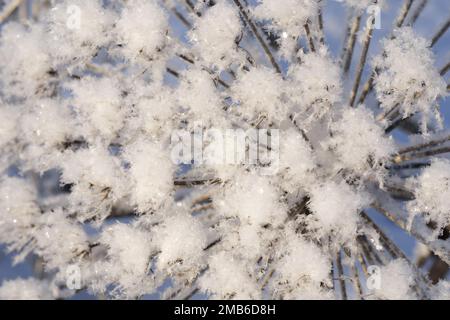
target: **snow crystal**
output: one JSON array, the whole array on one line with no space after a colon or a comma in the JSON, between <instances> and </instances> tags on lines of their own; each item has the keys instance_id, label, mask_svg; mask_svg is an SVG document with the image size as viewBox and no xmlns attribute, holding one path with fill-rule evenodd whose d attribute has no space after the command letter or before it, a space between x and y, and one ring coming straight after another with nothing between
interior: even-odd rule
<instances>
[{"instance_id":1,"label":"snow crystal","mask_svg":"<svg viewBox=\"0 0 450 320\"><path fill-rule=\"evenodd\" d=\"M302 286L302 283L312 281L319 285L322 282L326 282L330 275L331 263L326 255L322 253L319 247L312 243L294 236L288 244L287 253L279 262L279 268L277 268L277 272L279 273L281 280L292 282L291 285L295 286L297 285Z\"/></svg>"},{"instance_id":2,"label":"snow crystal","mask_svg":"<svg viewBox=\"0 0 450 320\"><path fill-rule=\"evenodd\" d=\"M84 120L88 123L81 123L86 126L85 132L86 138L94 139L94 135L98 134L107 139L112 139L118 131L123 125L125 115L121 105L121 93L119 84L116 79L106 78L83 77L81 80L72 82L68 86L72 91L74 96L73 101L76 109L79 113L80 121Z\"/></svg>"},{"instance_id":3,"label":"snow crystal","mask_svg":"<svg viewBox=\"0 0 450 320\"><path fill-rule=\"evenodd\" d=\"M68 107L67 106L58 101L47 99L44 100L36 101L34 105L29 107L29 112L24 113L20 121L22 127L22 131L25 135L25 139L30 143L35 144L41 144L45 146L51 147L63 142L70 136L74 130L73 125L73 121Z\"/></svg>"},{"instance_id":4,"label":"snow crystal","mask_svg":"<svg viewBox=\"0 0 450 320\"><path fill-rule=\"evenodd\" d=\"M255 8L254 13L255 16L261 19L266 19L271 21L275 29L280 29L284 31L289 35L298 35L301 31L309 19L317 14L319 6L320 5L318 0L284 0L281 6L279 0L261 0L259 5Z\"/></svg>"},{"instance_id":5,"label":"snow crystal","mask_svg":"<svg viewBox=\"0 0 450 320\"><path fill-rule=\"evenodd\" d=\"M235 179L234 183L225 187L224 195L218 199L219 206L218 210L225 216L238 218L244 223L262 225L271 223L276 224L280 222L285 216L285 212L283 206L279 201L279 196L278 191L275 186L270 183L270 177L263 177L256 174L250 174L244 173L238 175Z\"/></svg>"},{"instance_id":6,"label":"snow crystal","mask_svg":"<svg viewBox=\"0 0 450 320\"><path fill-rule=\"evenodd\" d=\"M261 115L264 115L268 117L270 121L275 120L279 121L287 118L286 111L284 110L284 105L281 99L283 82L281 76L272 70L265 67L260 67L256 68L253 68L249 71L241 74L233 85L232 89L233 95L239 102L238 111L248 118L257 117Z\"/></svg>"},{"instance_id":7,"label":"snow crystal","mask_svg":"<svg viewBox=\"0 0 450 320\"><path fill-rule=\"evenodd\" d=\"M129 172L132 179L132 201L137 206L137 210L141 213L145 213L156 209L169 197L173 187L173 176L175 169L169 157L169 150L165 150L160 144L144 140L138 140L126 148L124 153L125 159L129 162L130 166Z\"/></svg>"},{"instance_id":8,"label":"snow crystal","mask_svg":"<svg viewBox=\"0 0 450 320\"><path fill-rule=\"evenodd\" d=\"M95 217L100 218L100 221L108 215L115 200L121 198L124 194L127 186L122 179L123 173L118 163L117 159L113 158L103 146L95 146L88 149L83 149L76 152L69 151L64 154L60 164L62 170L61 183L66 184L73 184L69 199L75 213L79 216L79 220L84 221Z\"/></svg>"},{"instance_id":9,"label":"snow crystal","mask_svg":"<svg viewBox=\"0 0 450 320\"><path fill-rule=\"evenodd\" d=\"M93 57L97 49L107 43L108 39L107 32L112 28L113 14L109 11L102 7L101 1L97 0L86 1L82 0L67 0L56 3L48 12L44 18L45 27L48 33L46 39L49 46L49 51L52 57L52 63L56 68L60 64L64 64L70 62L75 58L82 59L88 59Z\"/></svg>"},{"instance_id":10,"label":"snow crystal","mask_svg":"<svg viewBox=\"0 0 450 320\"><path fill-rule=\"evenodd\" d=\"M318 120L322 119L325 115L329 113L331 108L341 101L342 91L340 70L337 64L329 57L329 53L324 49L320 49L317 53L300 54L301 63L293 66L289 69L288 76L292 83L289 89L289 99L298 106L294 111L295 119L301 123L305 130L309 129L311 124Z\"/></svg>"},{"instance_id":11,"label":"snow crystal","mask_svg":"<svg viewBox=\"0 0 450 320\"><path fill-rule=\"evenodd\" d=\"M311 200L309 204L309 208L313 213L312 219L317 219L318 225L325 233L334 231L341 241L345 242L354 238L356 236L358 216L361 210L370 204L370 197L361 191L358 192L344 182L338 183L332 182L328 182L321 185L314 186L310 192L310 196Z\"/></svg>"},{"instance_id":12,"label":"snow crystal","mask_svg":"<svg viewBox=\"0 0 450 320\"><path fill-rule=\"evenodd\" d=\"M0 119L2 119L2 124L0 127L0 148L2 148L9 144L13 142L13 139L15 139L18 133L17 123L19 116L18 108L15 108L11 106L0 106Z\"/></svg>"},{"instance_id":13,"label":"snow crystal","mask_svg":"<svg viewBox=\"0 0 450 320\"><path fill-rule=\"evenodd\" d=\"M19 278L17 279L4 281L0 287L0 300L50 300L54 299L52 291L48 282L32 278L24 279Z\"/></svg>"},{"instance_id":14,"label":"snow crystal","mask_svg":"<svg viewBox=\"0 0 450 320\"><path fill-rule=\"evenodd\" d=\"M367 10L368 7L372 5L383 6L384 4L384 0L341 0L342 3L343 1L345 5L356 10L357 11L361 12Z\"/></svg>"},{"instance_id":15,"label":"snow crystal","mask_svg":"<svg viewBox=\"0 0 450 320\"><path fill-rule=\"evenodd\" d=\"M203 250L207 244L206 234L204 229L200 222L195 218L184 213L180 213L166 219L161 229L156 236L159 243L161 252L158 258L158 264L161 269L164 269L178 263L184 266L191 266L200 263L203 257Z\"/></svg>"},{"instance_id":16,"label":"snow crystal","mask_svg":"<svg viewBox=\"0 0 450 320\"><path fill-rule=\"evenodd\" d=\"M280 146L280 172L283 178L280 183L286 191L293 193L298 190L301 186L307 186L314 177L309 175L309 172L316 167L315 160L311 148L298 130L292 128L281 133Z\"/></svg>"},{"instance_id":17,"label":"snow crystal","mask_svg":"<svg viewBox=\"0 0 450 320\"><path fill-rule=\"evenodd\" d=\"M39 81L47 77L47 72L51 69L50 64L50 60L44 40L44 31L41 25L37 25L27 28L20 24L15 22L10 22L3 27L1 32L0 55L0 61L4 61L0 67L3 75L1 81L7 92L11 95L21 96L35 93L39 85Z\"/></svg>"},{"instance_id":18,"label":"snow crystal","mask_svg":"<svg viewBox=\"0 0 450 320\"><path fill-rule=\"evenodd\" d=\"M88 239L81 225L72 220L71 221L61 209L54 212L47 212L41 216L38 222L39 228L32 234L36 242L36 253L43 258L45 265L48 270L52 270L70 264L75 257L80 255L82 252L87 250L88 244ZM67 270L60 270L64 272Z\"/></svg>"},{"instance_id":19,"label":"snow crystal","mask_svg":"<svg viewBox=\"0 0 450 320\"><path fill-rule=\"evenodd\" d=\"M342 113L342 117L331 125L333 135L326 144L336 153L343 166L347 168L351 168L357 172L361 172L371 167L380 167L394 151L395 146L391 138L385 137L383 128L375 121L372 112L361 106L357 108L345 108Z\"/></svg>"},{"instance_id":20,"label":"snow crystal","mask_svg":"<svg viewBox=\"0 0 450 320\"><path fill-rule=\"evenodd\" d=\"M380 288L375 289L375 293L383 299L394 300L405 300L417 298L412 290L412 288L414 281L411 268L405 260L401 259L390 261L388 265L381 267L380 273L381 277L380 282Z\"/></svg>"},{"instance_id":21,"label":"snow crystal","mask_svg":"<svg viewBox=\"0 0 450 320\"><path fill-rule=\"evenodd\" d=\"M188 108L191 114L189 115L196 121L204 121L203 125L207 125L211 123L212 119L217 119L217 113L221 111L222 105L219 95L215 86L211 75L206 70L190 69L183 73L182 81L177 91L178 93L178 102L181 107Z\"/></svg>"}]
</instances>

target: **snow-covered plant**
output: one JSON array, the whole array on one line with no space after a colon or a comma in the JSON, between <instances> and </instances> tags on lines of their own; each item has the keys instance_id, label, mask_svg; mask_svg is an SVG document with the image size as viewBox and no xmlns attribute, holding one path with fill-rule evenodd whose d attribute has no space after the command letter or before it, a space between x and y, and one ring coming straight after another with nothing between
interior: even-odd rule
<instances>
[{"instance_id":1,"label":"snow-covered plant","mask_svg":"<svg viewBox=\"0 0 450 320\"><path fill-rule=\"evenodd\" d=\"M447 95L445 75L449 68L437 69L432 46L446 33L448 23L430 40L417 35L412 26L425 7L405 0L394 25L395 31L381 42L381 53L371 57L373 72L365 73L374 26L374 5L382 6L381 1L338 1L348 9L352 18L340 60L326 42L324 12L329 4L322 0L226 0L204 1L147 0L73 0L33 1L36 6L20 6L21 1L10 1L0 10L0 240L6 251L14 253L14 263L21 263L29 256L37 257L43 271L38 278L5 280L0 287L0 299L16 298L35 299L65 298L83 291L103 297L135 299L153 295L167 299L196 298L229 299L331 299L335 298L390 299L449 299L449 283L444 279L450 262L450 161L445 159L450 138L442 126L438 105ZM426 247L430 259L446 266L445 272L425 274L422 263L409 256L384 230L380 218L389 219ZM351 78L354 47L361 36L361 56ZM412 134L407 148L392 133L394 129Z\"/></svg>"}]
</instances>

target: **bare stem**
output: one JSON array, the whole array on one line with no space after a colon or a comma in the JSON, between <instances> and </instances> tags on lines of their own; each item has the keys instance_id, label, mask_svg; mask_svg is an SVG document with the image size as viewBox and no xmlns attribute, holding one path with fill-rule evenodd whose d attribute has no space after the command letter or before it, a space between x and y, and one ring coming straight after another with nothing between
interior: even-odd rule
<instances>
[{"instance_id":1,"label":"bare stem","mask_svg":"<svg viewBox=\"0 0 450 320\"><path fill-rule=\"evenodd\" d=\"M247 11L239 0L233 0L236 5L238 8L244 20L247 24L257 40L260 44L272 65L276 71L276 72L281 74L281 69L275 59L268 46L263 38L260 34L256 25L251 18Z\"/></svg>"},{"instance_id":2,"label":"bare stem","mask_svg":"<svg viewBox=\"0 0 450 320\"><path fill-rule=\"evenodd\" d=\"M311 33L310 26L310 21L308 21L304 26L304 27L308 41L309 48L310 52L314 52L316 51L315 48L314 40Z\"/></svg>"},{"instance_id":3,"label":"bare stem","mask_svg":"<svg viewBox=\"0 0 450 320\"><path fill-rule=\"evenodd\" d=\"M450 62L448 62L440 71L440 75L443 76L450 70Z\"/></svg>"},{"instance_id":4,"label":"bare stem","mask_svg":"<svg viewBox=\"0 0 450 320\"><path fill-rule=\"evenodd\" d=\"M339 277L338 277L341 289L342 299L344 300L348 300L348 297L345 284L344 274L342 262L341 257L341 251L338 251L336 258L337 268Z\"/></svg>"},{"instance_id":5,"label":"bare stem","mask_svg":"<svg viewBox=\"0 0 450 320\"><path fill-rule=\"evenodd\" d=\"M23 1L24 0L13 0L6 4L2 12L0 12L0 23L2 23L13 13L16 8L20 6Z\"/></svg>"},{"instance_id":6,"label":"bare stem","mask_svg":"<svg viewBox=\"0 0 450 320\"><path fill-rule=\"evenodd\" d=\"M403 154L415 151L420 151L424 149L442 144L446 142L450 141L450 135L443 138L416 145L404 148L399 151L398 154Z\"/></svg>"},{"instance_id":7,"label":"bare stem","mask_svg":"<svg viewBox=\"0 0 450 320\"><path fill-rule=\"evenodd\" d=\"M431 43L431 47L434 47L435 45L441 38L446 32L450 26L450 18L449 18L438 31L433 37Z\"/></svg>"},{"instance_id":8,"label":"bare stem","mask_svg":"<svg viewBox=\"0 0 450 320\"><path fill-rule=\"evenodd\" d=\"M428 3L428 0L421 0L420 4L418 5L416 9L413 13L410 19L408 24L409 26L413 26L416 22L419 17Z\"/></svg>"}]
</instances>

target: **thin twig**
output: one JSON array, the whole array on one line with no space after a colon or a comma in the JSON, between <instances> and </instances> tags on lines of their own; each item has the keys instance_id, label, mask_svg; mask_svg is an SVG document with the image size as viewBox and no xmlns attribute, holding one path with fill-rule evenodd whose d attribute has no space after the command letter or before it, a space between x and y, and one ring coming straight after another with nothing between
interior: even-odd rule
<instances>
[{"instance_id":1,"label":"thin twig","mask_svg":"<svg viewBox=\"0 0 450 320\"><path fill-rule=\"evenodd\" d=\"M256 25L251 18L244 7L239 0L233 0L236 5L238 8L245 21L250 28L255 37L260 44L272 65L276 71L276 72L281 74L281 69L271 52L268 46L260 34Z\"/></svg>"},{"instance_id":2,"label":"thin twig","mask_svg":"<svg viewBox=\"0 0 450 320\"><path fill-rule=\"evenodd\" d=\"M374 28L375 18L372 14L368 19L367 22L365 38L362 52L359 64L357 68L354 85L351 93L349 102L350 106L354 106L356 97L360 84L362 75L366 62L370 44Z\"/></svg>"},{"instance_id":3,"label":"thin twig","mask_svg":"<svg viewBox=\"0 0 450 320\"><path fill-rule=\"evenodd\" d=\"M412 26L414 25L428 3L428 0L421 0L420 4L419 4L414 12L411 17L409 21L408 26Z\"/></svg>"},{"instance_id":4,"label":"thin twig","mask_svg":"<svg viewBox=\"0 0 450 320\"><path fill-rule=\"evenodd\" d=\"M347 43L344 48L342 55L342 61L343 69L344 73L347 73L350 68L351 63L354 51L357 35L357 33L360 27L361 17L362 19L361 15L357 15L354 19L353 22L349 28L347 39Z\"/></svg>"},{"instance_id":5,"label":"thin twig","mask_svg":"<svg viewBox=\"0 0 450 320\"><path fill-rule=\"evenodd\" d=\"M424 149L442 144L446 142L450 141L450 135L443 138L416 145L411 146L404 148L399 151L398 150L398 154L403 154L408 153L414 151L420 151Z\"/></svg>"},{"instance_id":6,"label":"thin twig","mask_svg":"<svg viewBox=\"0 0 450 320\"><path fill-rule=\"evenodd\" d=\"M431 47L434 47L436 44L446 32L450 26L450 17L437 32L433 37L431 43Z\"/></svg>"},{"instance_id":7,"label":"thin twig","mask_svg":"<svg viewBox=\"0 0 450 320\"><path fill-rule=\"evenodd\" d=\"M395 24L396 27L398 28L402 27L405 20L409 12L414 1L415 0L405 0L404 4L401 9L400 13L397 18Z\"/></svg>"},{"instance_id":8,"label":"thin twig","mask_svg":"<svg viewBox=\"0 0 450 320\"><path fill-rule=\"evenodd\" d=\"M347 294L344 276L344 272L342 264L341 255L341 251L338 251L336 256L336 260L339 278L339 281L341 289L342 299L344 300L348 300L348 296Z\"/></svg>"},{"instance_id":9,"label":"thin twig","mask_svg":"<svg viewBox=\"0 0 450 320\"><path fill-rule=\"evenodd\" d=\"M14 11L18 6L20 6L23 1L24 0L13 0L6 4L3 10L0 14L0 24L4 22Z\"/></svg>"},{"instance_id":10,"label":"thin twig","mask_svg":"<svg viewBox=\"0 0 450 320\"><path fill-rule=\"evenodd\" d=\"M309 48L310 52L314 52L316 51L313 37L312 36L310 28L310 21L308 20L304 27L308 41Z\"/></svg>"}]
</instances>

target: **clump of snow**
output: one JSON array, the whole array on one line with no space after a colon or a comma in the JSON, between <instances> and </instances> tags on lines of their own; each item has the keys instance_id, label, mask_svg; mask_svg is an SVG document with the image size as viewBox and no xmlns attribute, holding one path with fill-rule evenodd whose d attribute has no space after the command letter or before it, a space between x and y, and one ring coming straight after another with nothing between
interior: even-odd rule
<instances>
[{"instance_id":1,"label":"clump of snow","mask_svg":"<svg viewBox=\"0 0 450 320\"><path fill-rule=\"evenodd\" d=\"M45 266L48 270L52 270L70 264L75 257L80 255L87 250L88 244L88 238L81 225L67 217L65 213L60 210L56 210L47 212L41 216L38 222L39 227L33 232L33 236L36 241L36 253L44 259Z\"/></svg>"},{"instance_id":2,"label":"clump of snow","mask_svg":"<svg viewBox=\"0 0 450 320\"><path fill-rule=\"evenodd\" d=\"M419 112L423 113L424 123L435 111L435 105L438 97L447 95L446 83L440 75L438 70L434 65L434 56L430 48L430 41L419 36L410 27L405 27L395 31L392 39L383 40L384 54L373 58L373 65L377 70L377 74L375 78L375 86L377 97L381 103L381 107L386 110L390 110L395 107L398 107L403 117Z\"/></svg>"},{"instance_id":3,"label":"clump of snow","mask_svg":"<svg viewBox=\"0 0 450 320\"><path fill-rule=\"evenodd\" d=\"M120 297L135 298L141 294L150 279L145 279L150 266L150 258L153 249L150 235L146 232L139 229L133 226L119 223L113 225L105 228L102 232L100 239L100 243L107 247L107 261L100 260L93 265L94 271L93 275L94 285L98 290L105 291L108 284L115 284L115 289L113 293Z\"/></svg>"},{"instance_id":4,"label":"clump of snow","mask_svg":"<svg viewBox=\"0 0 450 320\"><path fill-rule=\"evenodd\" d=\"M46 147L53 147L67 140L67 138L71 136L74 130L73 118L68 107L60 101L49 99L43 99L33 103L22 116L20 123L22 130L25 134L25 138L29 143L34 144L42 145Z\"/></svg>"},{"instance_id":5,"label":"clump of snow","mask_svg":"<svg viewBox=\"0 0 450 320\"><path fill-rule=\"evenodd\" d=\"M196 55L200 57L208 64L223 69L229 65L233 61L232 58L236 56L235 51L235 41L241 33L241 26L238 13L235 7L231 5L228 1L220 0L213 7L208 9L204 15L196 21L193 29L189 34L190 42L193 44Z\"/></svg>"},{"instance_id":6,"label":"clump of snow","mask_svg":"<svg viewBox=\"0 0 450 320\"><path fill-rule=\"evenodd\" d=\"M159 136L166 134L173 121L172 121L175 116L175 97L173 92L166 88L158 85L159 86L152 87L152 90L144 95L137 97L136 108L133 120L134 129L140 129L152 136Z\"/></svg>"},{"instance_id":7,"label":"clump of snow","mask_svg":"<svg viewBox=\"0 0 450 320\"><path fill-rule=\"evenodd\" d=\"M339 67L330 57L326 49L320 48L318 53L300 54L301 63L292 66L287 73L291 82L291 87L289 87L289 98L296 106L293 111L295 119L301 123L305 130L308 130L312 124L321 119L330 112L331 108L341 101L342 97L342 89L340 71Z\"/></svg>"},{"instance_id":8,"label":"clump of snow","mask_svg":"<svg viewBox=\"0 0 450 320\"><path fill-rule=\"evenodd\" d=\"M0 211L1 217L0 227L2 230L1 235L2 241L9 242L16 238L19 234L13 236L17 228L23 228L25 229L34 224L39 212L39 208L37 202L37 192L27 180L19 178L14 178L5 178L0 181L0 202L2 210Z\"/></svg>"},{"instance_id":9,"label":"clump of snow","mask_svg":"<svg viewBox=\"0 0 450 320\"><path fill-rule=\"evenodd\" d=\"M178 213L166 219L156 236L157 240L160 245L161 252L158 257L158 266L163 270L170 269L172 265L180 264L181 266L188 267L201 264L204 256L203 250L207 244L207 239L205 229L197 219L185 213Z\"/></svg>"},{"instance_id":10,"label":"clump of snow","mask_svg":"<svg viewBox=\"0 0 450 320\"><path fill-rule=\"evenodd\" d=\"M349 168L357 172L367 171L370 167L379 168L395 150L395 146L391 138L385 136L384 131L380 125L376 123L372 113L366 107L361 106L357 108L347 108L342 111L341 118L330 126L334 135L325 144L335 152L344 167Z\"/></svg>"},{"instance_id":11,"label":"clump of snow","mask_svg":"<svg viewBox=\"0 0 450 320\"><path fill-rule=\"evenodd\" d=\"M324 235L333 232L341 242L345 242L350 241L355 238L357 231L357 224L360 211L369 205L371 200L369 196L362 191L356 190L344 182L339 183L331 182L327 182L320 185L313 186L309 193L311 198L309 207L313 214L310 218L315 220L319 229L318 235ZM312 221L312 225L316 224Z\"/></svg>"},{"instance_id":12,"label":"clump of snow","mask_svg":"<svg viewBox=\"0 0 450 320\"><path fill-rule=\"evenodd\" d=\"M113 17L113 13L103 7L100 0L93 0L89 1L79 0L65 0L56 2L48 12L44 18L45 27L48 34L46 38L50 53L52 57L52 63L56 68L60 63L64 64L75 58L82 60L86 60L92 58L98 48L107 44L109 31L112 27Z\"/></svg>"},{"instance_id":13,"label":"clump of snow","mask_svg":"<svg viewBox=\"0 0 450 320\"><path fill-rule=\"evenodd\" d=\"M130 184L132 188L131 193L132 202L136 205L138 212L143 213L147 213L152 210L156 210L170 195L173 188L173 176L175 168L170 159L169 154L169 150L165 150L161 144L145 140L138 140L125 149L124 156L130 167L128 171L132 180Z\"/></svg>"},{"instance_id":14,"label":"clump of snow","mask_svg":"<svg viewBox=\"0 0 450 320\"><path fill-rule=\"evenodd\" d=\"M0 148L2 148L9 144L11 144L16 137L19 131L18 128L19 109L12 106L2 105L0 108L0 117L2 120L2 124L0 127Z\"/></svg>"},{"instance_id":15,"label":"clump of snow","mask_svg":"<svg viewBox=\"0 0 450 320\"><path fill-rule=\"evenodd\" d=\"M259 4L254 11L254 15L259 18L262 19L270 20L275 29L280 29L286 32L290 35L295 35L299 33L299 30L303 30L303 27L309 19L317 14L320 1L316 0L285 0L281 6L278 0L261 0Z\"/></svg>"},{"instance_id":16,"label":"clump of snow","mask_svg":"<svg viewBox=\"0 0 450 320\"><path fill-rule=\"evenodd\" d=\"M264 115L268 117L269 121L276 120L280 121L287 118L285 104L282 100L283 88L283 81L280 75L276 73L272 70L265 67L253 68L249 71L241 74L233 85L232 89L233 97L239 101L238 111L242 113L245 117L250 118L260 115Z\"/></svg>"},{"instance_id":17,"label":"clump of snow","mask_svg":"<svg viewBox=\"0 0 450 320\"><path fill-rule=\"evenodd\" d=\"M122 100L120 86L116 79L108 78L96 78L87 76L78 81L74 81L67 86L72 90L74 96L73 103L79 115L79 119L82 123L80 124L85 127L84 131L86 138L93 139L99 134L106 139L113 139L119 130L123 125L125 113L121 106Z\"/></svg>"},{"instance_id":18,"label":"clump of snow","mask_svg":"<svg viewBox=\"0 0 450 320\"><path fill-rule=\"evenodd\" d=\"M401 300L418 299L412 288L414 284L414 280L412 276L412 271L407 261L400 259L389 262L386 266L381 267L380 272L380 287L375 289L375 294L383 299L392 300Z\"/></svg>"},{"instance_id":19,"label":"clump of snow","mask_svg":"<svg viewBox=\"0 0 450 320\"><path fill-rule=\"evenodd\" d=\"M283 246L283 250L279 253L280 257L277 262L276 275L275 273L276 281L274 284L274 291L277 296L283 299L298 299L302 300L307 299L332 299L332 291L327 288L330 284L330 274L332 263L327 254L324 254L316 244L302 238L291 229L287 229L285 243Z\"/></svg>"},{"instance_id":20,"label":"clump of snow","mask_svg":"<svg viewBox=\"0 0 450 320\"><path fill-rule=\"evenodd\" d=\"M213 81L212 77L206 70L190 69L183 73L183 77L177 92L178 92L177 101L180 106L189 110L189 116L193 118L196 122L200 121L204 122L203 125L208 125L214 120L218 118L217 115L221 110L223 108L221 100Z\"/></svg>"},{"instance_id":21,"label":"clump of snow","mask_svg":"<svg viewBox=\"0 0 450 320\"><path fill-rule=\"evenodd\" d=\"M129 0L126 4L121 13L120 17L116 23L115 31L119 44L123 46L122 50L125 57L133 61L140 55L151 58L163 47L166 39L166 31L168 28L168 17L166 13L160 6L156 0Z\"/></svg>"},{"instance_id":22,"label":"clump of snow","mask_svg":"<svg viewBox=\"0 0 450 320\"><path fill-rule=\"evenodd\" d=\"M376 5L380 7L384 7L384 0L342 0L340 1L345 3L344 4L350 8L354 9L358 12L366 11L370 6Z\"/></svg>"},{"instance_id":23,"label":"clump of snow","mask_svg":"<svg viewBox=\"0 0 450 320\"><path fill-rule=\"evenodd\" d=\"M201 278L199 283L202 290L210 294L212 299L234 299L238 300L247 299L259 299L261 294L256 282L252 278L249 270L246 270L246 266L242 260L236 258L231 254L224 252L222 252L210 257L208 262L209 268L206 274Z\"/></svg>"},{"instance_id":24,"label":"clump of snow","mask_svg":"<svg viewBox=\"0 0 450 320\"><path fill-rule=\"evenodd\" d=\"M298 130L292 128L281 133L279 160L280 174L282 178L280 182L284 190L285 190L291 193L297 192L298 188L307 186L312 179L316 178L309 173L316 167L315 158L310 146Z\"/></svg>"},{"instance_id":25,"label":"clump of snow","mask_svg":"<svg viewBox=\"0 0 450 320\"><path fill-rule=\"evenodd\" d=\"M119 164L117 159L110 155L107 149L102 146L98 145L86 149L82 149L75 152L71 151L67 151L62 158L60 164L62 171L61 184L73 184L69 198L73 211L77 214L79 220L83 221L95 218L104 219L110 212L111 208L115 201L123 196L127 186L123 180L123 172Z\"/></svg>"},{"instance_id":26,"label":"clump of snow","mask_svg":"<svg viewBox=\"0 0 450 320\"><path fill-rule=\"evenodd\" d=\"M286 250L286 254L280 259L277 271L279 273L280 281L287 281L293 286L302 286L302 283L311 281L319 285L322 282L326 282L330 275L331 263L327 256L321 252L320 248L312 242L302 239L292 234Z\"/></svg>"},{"instance_id":27,"label":"clump of snow","mask_svg":"<svg viewBox=\"0 0 450 320\"><path fill-rule=\"evenodd\" d=\"M275 186L270 182L270 177L260 176L254 173L243 173L237 175L232 183L226 187L223 195L217 199L219 212L225 216L239 218L242 223L246 223L258 225L273 224L279 224L285 216L285 209L283 205L279 200L279 192Z\"/></svg>"},{"instance_id":28,"label":"clump of snow","mask_svg":"<svg viewBox=\"0 0 450 320\"><path fill-rule=\"evenodd\" d=\"M417 178L412 178L408 181L413 189L415 197L413 201L408 203L408 207L411 214L410 220L411 222L416 215L424 215L428 222L433 221L436 225L438 234L444 226L445 227L450 224L450 161L446 159L439 159L433 161L429 167L425 168Z\"/></svg>"},{"instance_id":29,"label":"clump of snow","mask_svg":"<svg viewBox=\"0 0 450 320\"><path fill-rule=\"evenodd\" d=\"M48 78L47 73L51 68L51 60L46 47L44 28L40 25L33 25L28 28L16 22L11 22L2 27L1 33L0 52L0 61L6 62L1 64L0 69L3 75L1 81L4 92L12 96L31 95L37 90L41 81Z\"/></svg>"},{"instance_id":30,"label":"clump of snow","mask_svg":"<svg viewBox=\"0 0 450 320\"><path fill-rule=\"evenodd\" d=\"M0 299L3 300L53 300L54 298L52 290L49 283L47 281L43 281L33 278L23 279L19 278L17 279L4 281L0 287Z\"/></svg>"}]
</instances>

